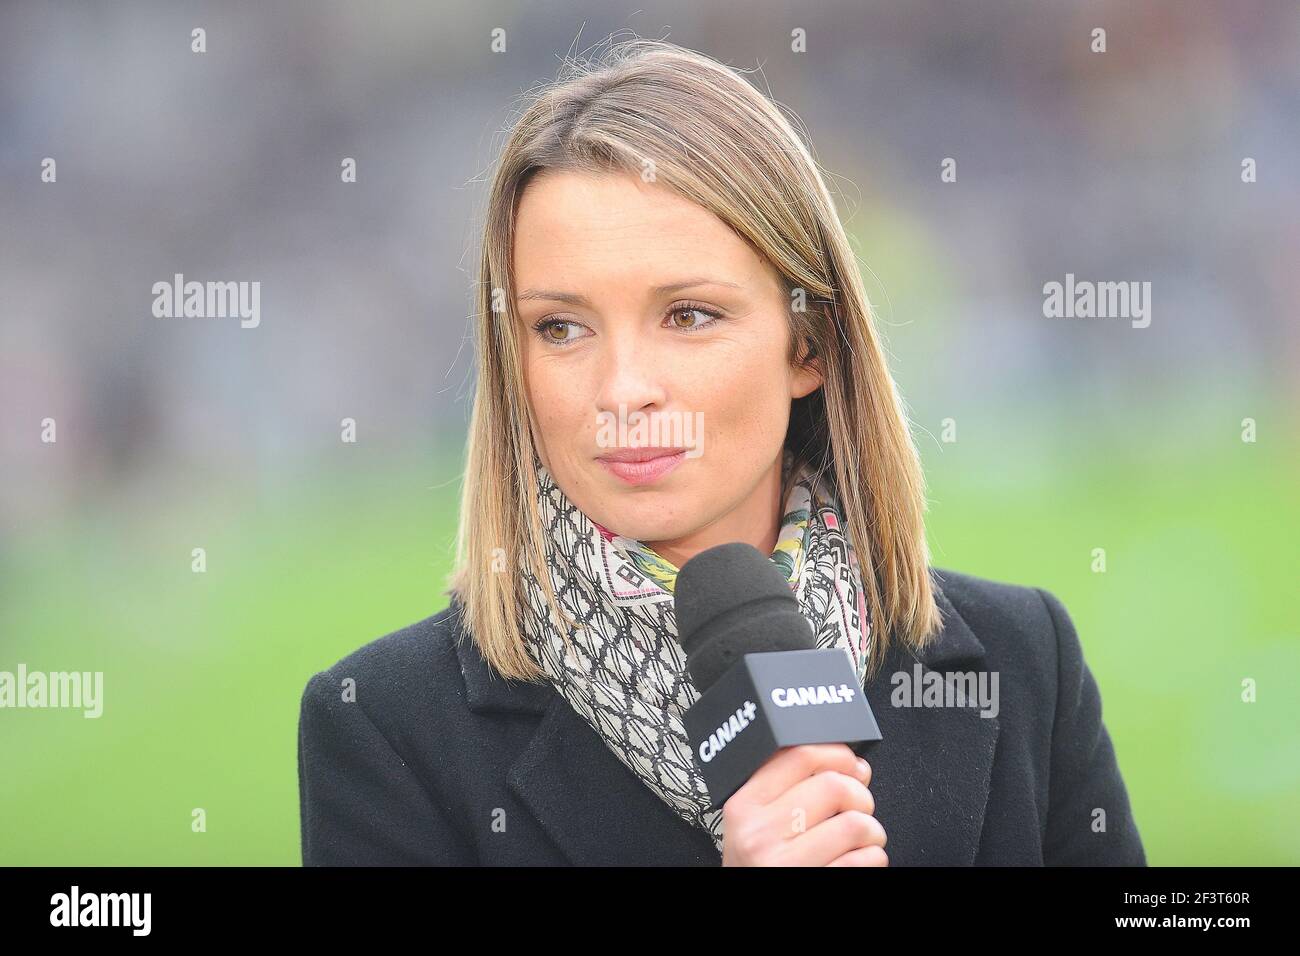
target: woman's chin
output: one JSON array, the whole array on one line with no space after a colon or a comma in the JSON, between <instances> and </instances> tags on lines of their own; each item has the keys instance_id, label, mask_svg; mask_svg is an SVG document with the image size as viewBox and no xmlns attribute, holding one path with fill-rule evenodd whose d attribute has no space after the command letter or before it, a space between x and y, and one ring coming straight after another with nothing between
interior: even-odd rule
<instances>
[{"instance_id":1,"label":"woman's chin","mask_svg":"<svg viewBox=\"0 0 1300 956\"><path fill-rule=\"evenodd\" d=\"M625 516L616 514L609 515L609 521L600 520L600 524L607 529L619 535L645 543L668 540L675 540L688 534L691 527L690 523L682 520L679 515L657 515L645 513L645 509L640 509L638 514Z\"/></svg>"}]
</instances>

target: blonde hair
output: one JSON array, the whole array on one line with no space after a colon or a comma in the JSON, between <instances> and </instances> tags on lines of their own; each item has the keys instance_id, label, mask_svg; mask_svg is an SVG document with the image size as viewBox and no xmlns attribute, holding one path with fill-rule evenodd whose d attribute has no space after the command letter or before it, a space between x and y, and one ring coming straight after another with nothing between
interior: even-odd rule
<instances>
[{"instance_id":1,"label":"blonde hair","mask_svg":"<svg viewBox=\"0 0 1300 956\"><path fill-rule=\"evenodd\" d=\"M786 447L818 470L832 470L848 535L856 551L875 636L869 668L874 675L895 639L918 651L942 623L932 588L923 516L926 509L924 479L901 399L889 373L857 264L816 162L790 120L739 72L699 53L662 41L636 38L618 42L593 61L568 60L556 81L532 92L504 145L491 183L483 226L476 326L477 381L468 439L455 568L447 588L463 605L465 626L487 661L504 677L533 680L543 675L525 648L521 616L527 607L524 574L503 565L505 556L522 556L558 618L573 623L558 607L545 557L545 532L539 513L531 412L525 398L522 353L515 316L511 255L517 202L533 173L545 169L646 174L716 215L778 270L792 301L799 291L807 309L791 309L790 362L818 357L824 385L793 403Z\"/></svg>"}]
</instances>

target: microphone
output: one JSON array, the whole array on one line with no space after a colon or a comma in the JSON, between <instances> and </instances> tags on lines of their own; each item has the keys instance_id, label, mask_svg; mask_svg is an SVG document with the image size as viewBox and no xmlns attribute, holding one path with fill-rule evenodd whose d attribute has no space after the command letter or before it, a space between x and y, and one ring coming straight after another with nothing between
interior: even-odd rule
<instances>
[{"instance_id":1,"label":"microphone","mask_svg":"<svg viewBox=\"0 0 1300 956\"><path fill-rule=\"evenodd\" d=\"M695 762L706 782L713 810L718 809L778 748L809 743L849 743L858 754L882 737L847 652L840 648L816 648L811 626L780 569L752 545L736 542L710 548L693 557L679 570L674 589L678 638L687 658L687 674L701 696L682 716Z\"/></svg>"}]
</instances>

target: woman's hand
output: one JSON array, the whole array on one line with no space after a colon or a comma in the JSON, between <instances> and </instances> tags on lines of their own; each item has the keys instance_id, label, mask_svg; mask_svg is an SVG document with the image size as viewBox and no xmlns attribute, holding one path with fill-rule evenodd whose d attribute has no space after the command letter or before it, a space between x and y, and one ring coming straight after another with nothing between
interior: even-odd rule
<instances>
[{"instance_id":1,"label":"woman's hand","mask_svg":"<svg viewBox=\"0 0 1300 956\"><path fill-rule=\"evenodd\" d=\"M874 815L874 799L868 788L872 768L845 744L806 744L779 749L723 806L723 866L888 866L885 831Z\"/></svg>"}]
</instances>

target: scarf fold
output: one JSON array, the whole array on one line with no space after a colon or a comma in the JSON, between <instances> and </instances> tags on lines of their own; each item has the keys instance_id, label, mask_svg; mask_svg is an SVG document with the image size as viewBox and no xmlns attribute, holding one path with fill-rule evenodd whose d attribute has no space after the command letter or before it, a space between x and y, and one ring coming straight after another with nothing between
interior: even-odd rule
<instances>
[{"instance_id":1,"label":"scarf fold","mask_svg":"<svg viewBox=\"0 0 1300 956\"><path fill-rule=\"evenodd\" d=\"M723 831L721 810L710 811L708 791L694 760L680 715L700 697L685 670L685 655L678 642L673 592L678 569L642 542L627 538L596 524L570 502L535 456L540 489L540 504L551 583L563 611L586 627L569 629L570 648L549 609L544 590L530 570L524 573L529 606L523 622L527 649L559 693L600 736L618 758L682 818L708 832L721 852ZM777 544L771 558L782 569L813 632L817 648L841 647L848 653L862 684L873 637L857 560L845 532L833 486L802 464L792 477L793 455L787 448L783 461L784 501Z\"/></svg>"}]
</instances>

